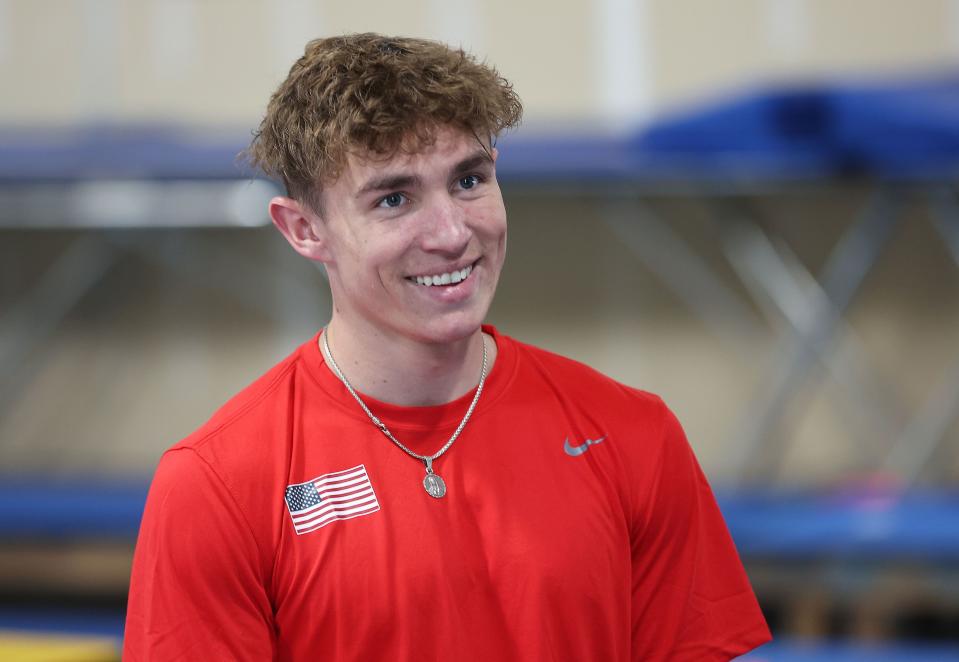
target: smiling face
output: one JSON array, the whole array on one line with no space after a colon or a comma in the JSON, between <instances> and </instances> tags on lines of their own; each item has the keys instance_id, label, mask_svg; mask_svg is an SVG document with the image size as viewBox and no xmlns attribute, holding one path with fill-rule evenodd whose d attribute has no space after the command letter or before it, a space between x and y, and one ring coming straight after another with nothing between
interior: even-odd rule
<instances>
[{"instance_id":1,"label":"smiling face","mask_svg":"<svg viewBox=\"0 0 959 662\"><path fill-rule=\"evenodd\" d=\"M359 342L383 342L399 336L421 343L453 343L476 334L490 306L504 260L506 244L506 212L495 174L495 151L484 147L472 134L444 126L436 131L434 143L413 154L400 153L387 160L363 159L350 155L339 177L322 191L322 216L315 219L319 253L315 256L326 264L334 301L334 322Z\"/></svg>"}]
</instances>

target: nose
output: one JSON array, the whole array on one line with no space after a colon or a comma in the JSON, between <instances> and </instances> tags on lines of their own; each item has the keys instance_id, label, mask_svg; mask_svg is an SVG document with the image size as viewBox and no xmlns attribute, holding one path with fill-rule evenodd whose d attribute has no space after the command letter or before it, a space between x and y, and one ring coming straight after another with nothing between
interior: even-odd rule
<instances>
[{"instance_id":1,"label":"nose","mask_svg":"<svg viewBox=\"0 0 959 662\"><path fill-rule=\"evenodd\" d=\"M466 249L472 236L472 231L468 223L467 213L458 201L448 196L439 196L428 209L429 221L424 228L422 243L424 250L455 256L461 255Z\"/></svg>"}]
</instances>

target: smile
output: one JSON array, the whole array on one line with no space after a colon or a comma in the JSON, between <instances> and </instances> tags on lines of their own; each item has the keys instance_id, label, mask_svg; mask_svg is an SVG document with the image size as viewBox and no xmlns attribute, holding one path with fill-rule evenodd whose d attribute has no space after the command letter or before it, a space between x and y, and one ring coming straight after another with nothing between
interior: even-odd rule
<instances>
[{"instance_id":1,"label":"smile","mask_svg":"<svg viewBox=\"0 0 959 662\"><path fill-rule=\"evenodd\" d=\"M433 286L456 284L464 280L469 276L473 269L473 265L469 265L462 269L449 272L431 275L408 277L408 279L420 285Z\"/></svg>"}]
</instances>

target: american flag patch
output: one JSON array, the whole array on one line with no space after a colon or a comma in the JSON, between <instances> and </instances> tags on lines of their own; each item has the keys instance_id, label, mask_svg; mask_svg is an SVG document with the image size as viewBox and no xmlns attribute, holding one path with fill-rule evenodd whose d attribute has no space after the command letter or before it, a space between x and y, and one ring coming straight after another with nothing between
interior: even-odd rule
<instances>
[{"instance_id":1,"label":"american flag patch","mask_svg":"<svg viewBox=\"0 0 959 662\"><path fill-rule=\"evenodd\" d=\"M318 529L335 520L345 519L370 514L380 509L364 464L350 469L322 475L308 482L286 486L285 501L291 516L295 530L298 535Z\"/></svg>"}]
</instances>

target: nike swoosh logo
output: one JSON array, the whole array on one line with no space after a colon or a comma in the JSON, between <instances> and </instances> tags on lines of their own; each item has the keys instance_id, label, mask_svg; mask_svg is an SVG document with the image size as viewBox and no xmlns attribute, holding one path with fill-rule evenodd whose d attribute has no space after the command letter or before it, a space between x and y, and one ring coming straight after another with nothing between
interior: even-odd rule
<instances>
[{"instance_id":1,"label":"nike swoosh logo","mask_svg":"<svg viewBox=\"0 0 959 662\"><path fill-rule=\"evenodd\" d=\"M605 440L605 436L594 440L588 439L582 444L578 446L572 446L567 438L564 444L564 450L566 454L574 457L579 456L585 453L590 445L597 444Z\"/></svg>"}]
</instances>

